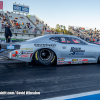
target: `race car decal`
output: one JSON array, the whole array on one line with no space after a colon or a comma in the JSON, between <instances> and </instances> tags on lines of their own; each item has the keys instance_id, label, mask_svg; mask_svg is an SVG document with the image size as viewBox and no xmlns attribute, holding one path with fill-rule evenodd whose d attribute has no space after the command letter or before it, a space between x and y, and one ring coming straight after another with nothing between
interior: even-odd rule
<instances>
[{"instance_id":1,"label":"race car decal","mask_svg":"<svg viewBox=\"0 0 100 100\"><path fill-rule=\"evenodd\" d=\"M22 57L30 57L30 54L24 54L22 55L20 56Z\"/></svg>"},{"instance_id":2,"label":"race car decal","mask_svg":"<svg viewBox=\"0 0 100 100\"><path fill-rule=\"evenodd\" d=\"M82 59L82 61L88 61L88 59Z\"/></svg>"},{"instance_id":3,"label":"race car decal","mask_svg":"<svg viewBox=\"0 0 100 100\"><path fill-rule=\"evenodd\" d=\"M72 59L72 61L79 61L76 59Z\"/></svg>"},{"instance_id":4,"label":"race car decal","mask_svg":"<svg viewBox=\"0 0 100 100\"><path fill-rule=\"evenodd\" d=\"M31 57L33 53L33 51L24 51L21 50L13 52L12 57Z\"/></svg>"},{"instance_id":5,"label":"race car decal","mask_svg":"<svg viewBox=\"0 0 100 100\"><path fill-rule=\"evenodd\" d=\"M78 64L82 64L82 62L83 64L82 59L78 59Z\"/></svg>"},{"instance_id":6,"label":"race car decal","mask_svg":"<svg viewBox=\"0 0 100 100\"><path fill-rule=\"evenodd\" d=\"M65 60L65 58L58 58L58 60Z\"/></svg>"},{"instance_id":7,"label":"race car decal","mask_svg":"<svg viewBox=\"0 0 100 100\"><path fill-rule=\"evenodd\" d=\"M16 57L19 57L19 55L16 55Z\"/></svg>"},{"instance_id":8,"label":"race car decal","mask_svg":"<svg viewBox=\"0 0 100 100\"><path fill-rule=\"evenodd\" d=\"M80 64L85 63L89 63L88 60L89 59L67 59L63 60L60 58L59 60L58 58L57 64Z\"/></svg>"},{"instance_id":9,"label":"race car decal","mask_svg":"<svg viewBox=\"0 0 100 100\"><path fill-rule=\"evenodd\" d=\"M85 63L90 63L88 61L86 62L82 62Z\"/></svg>"},{"instance_id":10,"label":"race car decal","mask_svg":"<svg viewBox=\"0 0 100 100\"><path fill-rule=\"evenodd\" d=\"M33 50L33 48L20 48L20 50Z\"/></svg>"},{"instance_id":11,"label":"race car decal","mask_svg":"<svg viewBox=\"0 0 100 100\"><path fill-rule=\"evenodd\" d=\"M52 63L55 59L55 55L53 59L51 62Z\"/></svg>"},{"instance_id":12,"label":"race car decal","mask_svg":"<svg viewBox=\"0 0 100 100\"><path fill-rule=\"evenodd\" d=\"M66 59L65 61L64 59L64 64L71 64L72 59Z\"/></svg>"},{"instance_id":13,"label":"race car decal","mask_svg":"<svg viewBox=\"0 0 100 100\"><path fill-rule=\"evenodd\" d=\"M72 64L77 64L88 63L88 59L72 59Z\"/></svg>"},{"instance_id":14,"label":"race car decal","mask_svg":"<svg viewBox=\"0 0 100 100\"><path fill-rule=\"evenodd\" d=\"M61 42L66 42L66 39L65 38L61 38Z\"/></svg>"},{"instance_id":15,"label":"race car decal","mask_svg":"<svg viewBox=\"0 0 100 100\"><path fill-rule=\"evenodd\" d=\"M72 60L72 59L59 58L58 59L57 64L71 64Z\"/></svg>"},{"instance_id":16,"label":"race car decal","mask_svg":"<svg viewBox=\"0 0 100 100\"><path fill-rule=\"evenodd\" d=\"M12 57L21 57L17 54L12 54Z\"/></svg>"},{"instance_id":17,"label":"race car decal","mask_svg":"<svg viewBox=\"0 0 100 100\"><path fill-rule=\"evenodd\" d=\"M57 64L59 65L64 64L65 64L64 60L66 59L64 58L58 58Z\"/></svg>"},{"instance_id":18,"label":"race car decal","mask_svg":"<svg viewBox=\"0 0 100 100\"><path fill-rule=\"evenodd\" d=\"M15 49L15 46L13 45L7 45L7 49Z\"/></svg>"},{"instance_id":19,"label":"race car decal","mask_svg":"<svg viewBox=\"0 0 100 100\"><path fill-rule=\"evenodd\" d=\"M32 51L26 51L22 53L26 54L30 54L34 52Z\"/></svg>"},{"instance_id":20,"label":"race car decal","mask_svg":"<svg viewBox=\"0 0 100 100\"><path fill-rule=\"evenodd\" d=\"M14 54L12 54L12 57L16 57L16 55Z\"/></svg>"},{"instance_id":21,"label":"race car decal","mask_svg":"<svg viewBox=\"0 0 100 100\"><path fill-rule=\"evenodd\" d=\"M19 55L23 54L23 52L18 52L18 56Z\"/></svg>"},{"instance_id":22,"label":"race car decal","mask_svg":"<svg viewBox=\"0 0 100 100\"><path fill-rule=\"evenodd\" d=\"M89 59L82 59L83 63L89 63L88 60Z\"/></svg>"},{"instance_id":23,"label":"race car decal","mask_svg":"<svg viewBox=\"0 0 100 100\"><path fill-rule=\"evenodd\" d=\"M56 44L34 44L35 47L56 47Z\"/></svg>"},{"instance_id":24,"label":"race car decal","mask_svg":"<svg viewBox=\"0 0 100 100\"><path fill-rule=\"evenodd\" d=\"M71 62L68 62L68 64L71 64Z\"/></svg>"},{"instance_id":25,"label":"race car decal","mask_svg":"<svg viewBox=\"0 0 100 100\"><path fill-rule=\"evenodd\" d=\"M34 52L32 51L20 51L17 53L21 55L22 54L32 54Z\"/></svg>"},{"instance_id":26,"label":"race car decal","mask_svg":"<svg viewBox=\"0 0 100 100\"><path fill-rule=\"evenodd\" d=\"M80 47L76 48L75 47L71 47L70 53L71 52L73 52L68 55L84 55L85 50L81 50L81 48Z\"/></svg>"},{"instance_id":27,"label":"race car decal","mask_svg":"<svg viewBox=\"0 0 100 100\"><path fill-rule=\"evenodd\" d=\"M37 55L38 51L35 53L35 57L37 61L38 59Z\"/></svg>"},{"instance_id":28,"label":"race car decal","mask_svg":"<svg viewBox=\"0 0 100 100\"><path fill-rule=\"evenodd\" d=\"M78 59L78 61L82 61L82 59Z\"/></svg>"}]
</instances>

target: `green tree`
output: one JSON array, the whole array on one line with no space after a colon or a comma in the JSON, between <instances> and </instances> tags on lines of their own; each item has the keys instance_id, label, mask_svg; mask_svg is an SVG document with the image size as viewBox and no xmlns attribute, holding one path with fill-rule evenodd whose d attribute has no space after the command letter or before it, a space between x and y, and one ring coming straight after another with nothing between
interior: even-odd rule
<instances>
[{"instance_id":1,"label":"green tree","mask_svg":"<svg viewBox=\"0 0 100 100\"><path fill-rule=\"evenodd\" d=\"M54 28L51 28L52 32L53 30L57 32L58 32L58 34L65 32L64 33L64 34L69 35L74 35L69 31L68 31L64 25L61 25L57 24L54 30Z\"/></svg>"},{"instance_id":2,"label":"green tree","mask_svg":"<svg viewBox=\"0 0 100 100\"><path fill-rule=\"evenodd\" d=\"M55 30L56 32L60 32L60 26L61 25L57 24Z\"/></svg>"},{"instance_id":3,"label":"green tree","mask_svg":"<svg viewBox=\"0 0 100 100\"><path fill-rule=\"evenodd\" d=\"M55 29L53 28L51 28L51 31L55 31Z\"/></svg>"}]
</instances>

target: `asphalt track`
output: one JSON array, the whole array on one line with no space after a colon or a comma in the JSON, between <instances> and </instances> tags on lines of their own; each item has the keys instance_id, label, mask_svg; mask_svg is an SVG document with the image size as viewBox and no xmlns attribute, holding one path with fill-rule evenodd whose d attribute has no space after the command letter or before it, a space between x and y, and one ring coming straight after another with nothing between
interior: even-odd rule
<instances>
[{"instance_id":1,"label":"asphalt track","mask_svg":"<svg viewBox=\"0 0 100 100\"><path fill-rule=\"evenodd\" d=\"M31 95L19 94L21 95L16 94L10 95L12 94L0 94L0 100L37 100L49 98L61 96L74 94L79 93L88 92L93 91L100 90L100 64L93 64L77 65L73 65L55 66L57 65L49 66L37 66L36 64L21 62L19 63L13 60L13 64L11 64L11 60L1 59L0 60L0 92L3 91L10 92L14 92L16 91L21 92L23 91L40 92L40 95ZM1 54L1 58L3 57Z\"/></svg>"}]
</instances>

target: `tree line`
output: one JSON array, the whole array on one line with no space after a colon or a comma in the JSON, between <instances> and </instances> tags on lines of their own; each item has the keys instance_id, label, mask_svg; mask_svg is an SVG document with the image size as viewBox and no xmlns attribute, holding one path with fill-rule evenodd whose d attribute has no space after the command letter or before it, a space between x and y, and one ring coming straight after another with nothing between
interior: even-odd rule
<instances>
[{"instance_id":1,"label":"tree line","mask_svg":"<svg viewBox=\"0 0 100 100\"><path fill-rule=\"evenodd\" d=\"M51 30L54 32L58 32L56 33L61 34L72 35L72 33L66 29L67 28L63 25L61 25L57 24L55 28L51 28Z\"/></svg>"}]
</instances>

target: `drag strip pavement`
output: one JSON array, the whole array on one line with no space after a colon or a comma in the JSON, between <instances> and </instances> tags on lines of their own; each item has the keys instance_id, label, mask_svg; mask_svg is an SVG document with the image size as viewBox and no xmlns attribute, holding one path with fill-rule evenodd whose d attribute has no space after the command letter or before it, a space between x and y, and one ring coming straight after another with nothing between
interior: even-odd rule
<instances>
[{"instance_id":1,"label":"drag strip pavement","mask_svg":"<svg viewBox=\"0 0 100 100\"><path fill-rule=\"evenodd\" d=\"M43 66L38 66L33 64L27 63L23 63L17 64L19 63L12 64L8 63L10 64L0 64L0 91L13 92L18 91L20 92L25 91L40 92L40 95L36 95L30 94L32 95L20 94L10 94L2 95L0 93L0 100L4 99L11 100L37 100L50 98L63 96L68 95L70 95L80 93L93 91L100 90L100 65L98 64L94 64L78 65L74 65L56 66L47 66L49 67Z\"/></svg>"}]
</instances>

